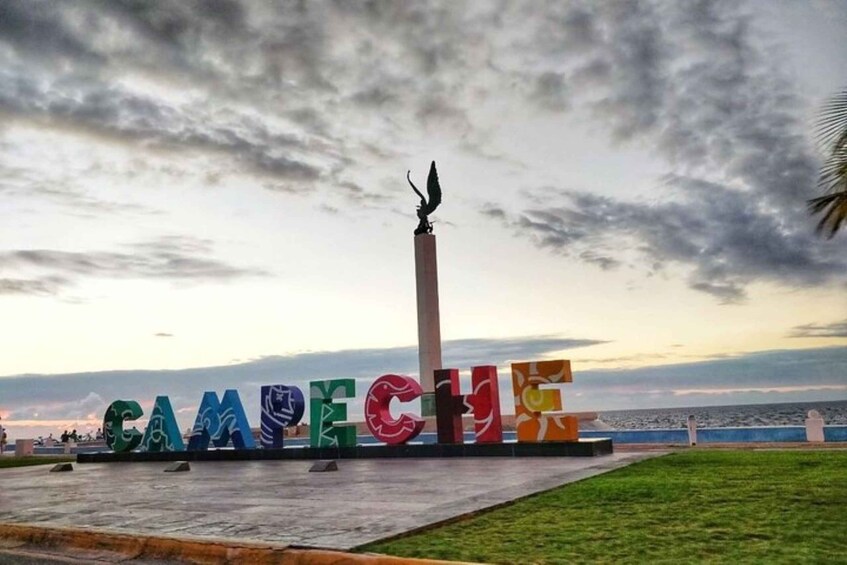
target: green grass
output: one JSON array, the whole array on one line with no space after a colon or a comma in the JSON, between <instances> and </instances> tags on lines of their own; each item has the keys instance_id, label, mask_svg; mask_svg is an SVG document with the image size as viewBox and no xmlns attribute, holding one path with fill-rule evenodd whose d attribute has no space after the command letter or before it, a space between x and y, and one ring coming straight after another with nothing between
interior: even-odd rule
<instances>
[{"instance_id":1,"label":"green grass","mask_svg":"<svg viewBox=\"0 0 847 565\"><path fill-rule=\"evenodd\" d=\"M0 457L0 469L37 465L49 464L53 464L61 462L74 462L77 458L73 455L67 456L41 456L19 457L12 457L8 456Z\"/></svg>"},{"instance_id":2,"label":"green grass","mask_svg":"<svg viewBox=\"0 0 847 565\"><path fill-rule=\"evenodd\" d=\"M688 451L645 461L590 479L557 488L478 515L408 537L363 546L358 550L409 557L421 557L502 563L746 562L769 563L847 563L847 451Z\"/></svg>"}]
</instances>

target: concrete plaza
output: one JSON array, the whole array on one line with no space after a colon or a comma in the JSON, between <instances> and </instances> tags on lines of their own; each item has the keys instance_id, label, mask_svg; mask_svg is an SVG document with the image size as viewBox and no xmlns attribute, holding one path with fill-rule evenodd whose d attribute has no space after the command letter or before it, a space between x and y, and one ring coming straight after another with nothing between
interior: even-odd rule
<instances>
[{"instance_id":1,"label":"concrete plaza","mask_svg":"<svg viewBox=\"0 0 847 565\"><path fill-rule=\"evenodd\" d=\"M0 470L0 522L98 529L124 533L240 539L324 548L347 549L425 526L618 468L661 452L629 452L600 457L489 458L340 460L337 472L309 473L310 461L192 462L190 472L164 473L167 463L76 464L73 472L49 473L45 466Z\"/></svg>"}]
</instances>

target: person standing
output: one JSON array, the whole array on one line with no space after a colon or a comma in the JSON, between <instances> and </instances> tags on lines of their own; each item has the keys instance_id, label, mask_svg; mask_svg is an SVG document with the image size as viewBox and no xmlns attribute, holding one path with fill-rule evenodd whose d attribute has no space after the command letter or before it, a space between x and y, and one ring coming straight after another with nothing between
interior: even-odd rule
<instances>
[{"instance_id":1,"label":"person standing","mask_svg":"<svg viewBox=\"0 0 847 565\"><path fill-rule=\"evenodd\" d=\"M4 429L2 425L2 421L0 421L0 455L2 455L3 454L6 441L6 434ZM0 416L0 420L2 420L2 416Z\"/></svg>"}]
</instances>

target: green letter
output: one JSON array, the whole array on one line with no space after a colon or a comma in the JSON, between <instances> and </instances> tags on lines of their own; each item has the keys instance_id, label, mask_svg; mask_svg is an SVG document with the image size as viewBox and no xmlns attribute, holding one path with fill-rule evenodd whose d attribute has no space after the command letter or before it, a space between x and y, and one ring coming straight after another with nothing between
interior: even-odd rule
<instances>
[{"instance_id":1,"label":"green letter","mask_svg":"<svg viewBox=\"0 0 847 565\"><path fill-rule=\"evenodd\" d=\"M135 429L123 430L123 421L128 420L135 420L144 414L140 406L136 401L116 400L108 407L104 416L103 429L107 447L116 452L125 452L134 450L142 441L142 433Z\"/></svg>"},{"instance_id":2,"label":"green letter","mask_svg":"<svg viewBox=\"0 0 847 565\"><path fill-rule=\"evenodd\" d=\"M312 447L352 447L356 445L356 425L344 422L347 417L347 404L333 402L333 399L350 398L355 395L355 379L335 379L334 380L314 381L310 383L310 442Z\"/></svg>"}]
</instances>

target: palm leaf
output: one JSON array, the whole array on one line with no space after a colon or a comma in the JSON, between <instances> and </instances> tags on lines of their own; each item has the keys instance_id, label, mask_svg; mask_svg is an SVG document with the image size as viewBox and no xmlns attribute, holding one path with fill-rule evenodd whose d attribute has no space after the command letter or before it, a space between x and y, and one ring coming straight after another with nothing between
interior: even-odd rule
<instances>
[{"instance_id":1,"label":"palm leaf","mask_svg":"<svg viewBox=\"0 0 847 565\"><path fill-rule=\"evenodd\" d=\"M817 122L817 140L824 152L828 155L819 173L818 185L825 195L807 201L811 215L823 214L816 228L817 233L832 238L847 221L847 89L825 103Z\"/></svg>"},{"instance_id":2,"label":"palm leaf","mask_svg":"<svg viewBox=\"0 0 847 565\"><path fill-rule=\"evenodd\" d=\"M816 137L825 152L831 154L847 150L847 89L824 104L817 122L817 132Z\"/></svg>"},{"instance_id":3,"label":"palm leaf","mask_svg":"<svg viewBox=\"0 0 847 565\"><path fill-rule=\"evenodd\" d=\"M825 235L828 239L833 237L837 233L841 226L847 219L847 190L836 192L815 198L808 201L809 210L812 215L822 213L823 215L816 227L816 233Z\"/></svg>"}]
</instances>

